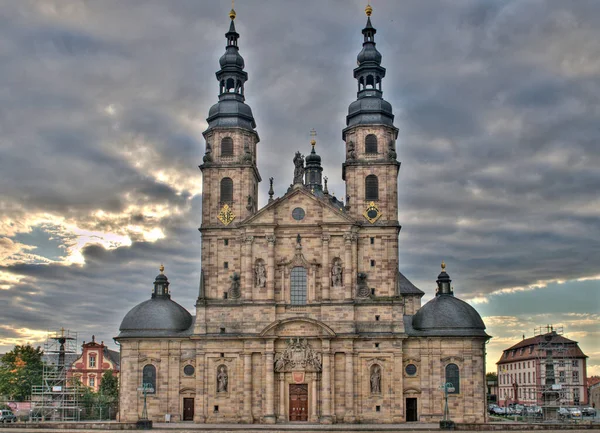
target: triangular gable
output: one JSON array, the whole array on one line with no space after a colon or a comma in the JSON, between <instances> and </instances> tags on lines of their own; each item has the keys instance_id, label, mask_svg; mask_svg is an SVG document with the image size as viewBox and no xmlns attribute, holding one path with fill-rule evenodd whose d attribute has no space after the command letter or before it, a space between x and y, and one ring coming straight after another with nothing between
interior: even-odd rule
<instances>
[{"instance_id":1,"label":"triangular gable","mask_svg":"<svg viewBox=\"0 0 600 433\"><path fill-rule=\"evenodd\" d=\"M302 207L306 213L306 223L313 224L337 224L341 223L346 224L355 224L356 221L325 199L321 199L317 197L303 187L299 187L291 192L286 194L282 197L275 200L261 209L254 215L241 222L239 226L244 226L260 224L276 224L280 225L294 222L291 219L291 212L294 207Z\"/></svg>"}]
</instances>

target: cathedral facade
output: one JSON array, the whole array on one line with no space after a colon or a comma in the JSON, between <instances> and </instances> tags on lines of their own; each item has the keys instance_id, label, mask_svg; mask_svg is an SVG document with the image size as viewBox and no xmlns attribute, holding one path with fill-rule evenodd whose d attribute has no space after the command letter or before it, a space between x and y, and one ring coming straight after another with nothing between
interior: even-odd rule
<instances>
[{"instance_id":1,"label":"cathedral facade","mask_svg":"<svg viewBox=\"0 0 600 433\"><path fill-rule=\"evenodd\" d=\"M431 422L443 419L445 390L452 420L477 423L485 421L485 343L489 338L479 314L469 305L455 297L443 263L435 298L421 306L422 292L399 271L398 175L400 167L395 150L398 135L391 104L382 98L382 83L386 72L376 45L370 5L355 75L358 87L357 99L350 104L342 137L345 143L343 173L346 189L345 203L329 194L314 139L309 156L295 155L293 182L283 197L273 198L272 179L267 206L258 209L258 184L261 180L257 165L259 137L250 107L245 103L244 90L247 77L231 10L226 50L216 74L220 89L219 100L209 111L202 171L202 265L195 317L171 299L168 279L162 270L156 278L151 299L136 306L123 319L117 339L121 349L120 421L137 421L143 414L144 398L140 388L146 387L147 413L150 420L192 421L198 423L284 423L288 422L337 423L374 423Z\"/></svg>"}]
</instances>

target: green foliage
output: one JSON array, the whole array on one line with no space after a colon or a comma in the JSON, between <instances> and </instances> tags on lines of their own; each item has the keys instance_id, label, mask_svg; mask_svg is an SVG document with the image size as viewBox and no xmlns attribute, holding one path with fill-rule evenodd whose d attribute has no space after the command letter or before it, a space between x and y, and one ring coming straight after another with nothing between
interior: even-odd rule
<instances>
[{"instance_id":1,"label":"green foliage","mask_svg":"<svg viewBox=\"0 0 600 433\"><path fill-rule=\"evenodd\" d=\"M486 380L490 381L493 380L497 381L498 380L497 373L495 372L488 372L486 375Z\"/></svg>"},{"instance_id":2,"label":"green foliage","mask_svg":"<svg viewBox=\"0 0 600 433\"><path fill-rule=\"evenodd\" d=\"M115 419L118 411L118 380L112 370L108 370L102 375L98 393L94 392L92 388L85 386L77 379L77 383L74 382L73 386L77 386L80 390L79 403L83 410L81 416L81 420L100 420Z\"/></svg>"},{"instance_id":3,"label":"green foliage","mask_svg":"<svg viewBox=\"0 0 600 433\"><path fill-rule=\"evenodd\" d=\"M108 401L113 402L118 401L119 388L118 381L116 375L114 375L112 370L107 370L102 376L99 388L99 393L105 397Z\"/></svg>"},{"instance_id":4,"label":"green foliage","mask_svg":"<svg viewBox=\"0 0 600 433\"><path fill-rule=\"evenodd\" d=\"M32 385L40 385L42 381L43 364L42 359L43 352L39 346L36 348L28 344L26 345L16 345L13 350L5 354L1 359L0 372L0 394L9 400L20 401L24 401L30 396Z\"/></svg>"}]
</instances>

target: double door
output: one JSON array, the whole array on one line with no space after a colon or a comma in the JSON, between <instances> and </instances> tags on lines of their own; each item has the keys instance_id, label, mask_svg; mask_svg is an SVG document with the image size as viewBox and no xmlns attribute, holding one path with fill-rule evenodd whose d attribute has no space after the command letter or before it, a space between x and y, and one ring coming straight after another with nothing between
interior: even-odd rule
<instances>
[{"instance_id":1,"label":"double door","mask_svg":"<svg viewBox=\"0 0 600 433\"><path fill-rule=\"evenodd\" d=\"M308 421L308 384L290 384L289 393L289 417L290 421Z\"/></svg>"}]
</instances>

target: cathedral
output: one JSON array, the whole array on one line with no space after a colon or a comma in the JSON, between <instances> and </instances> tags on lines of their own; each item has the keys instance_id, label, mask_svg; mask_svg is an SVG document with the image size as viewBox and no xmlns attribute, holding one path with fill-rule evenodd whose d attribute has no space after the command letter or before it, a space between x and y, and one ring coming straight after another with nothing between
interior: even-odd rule
<instances>
[{"instance_id":1,"label":"cathedral","mask_svg":"<svg viewBox=\"0 0 600 433\"><path fill-rule=\"evenodd\" d=\"M295 153L293 182L283 197L274 198L272 179L267 206L258 208L258 184L261 180L257 164L259 138L251 108L245 102L244 89L248 78L240 52L232 9L226 49L216 76L219 87L218 102L209 109L202 170L201 270L195 317L175 301L162 265L150 299L132 308L123 319L117 338L121 350L120 421L132 423L145 416L154 421L191 421L197 423L380 423L437 422L443 418L446 394L451 419L460 422L485 422L486 410L485 379L485 345L489 338L479 313L456 297L443 261L434 299L421 306L422 292L399 271L398 175L400 167L396 152L397 131L391 104L382 98L382 84L386 71L376 47L371 5L366 7L367 20L354 74L358 88L357 99L350 104L343 135L345 158L342 173L346 188L345 202L329 193L314 139L308 156Z\"/></svg>"}]
</instances>

